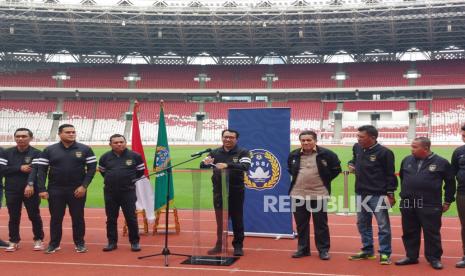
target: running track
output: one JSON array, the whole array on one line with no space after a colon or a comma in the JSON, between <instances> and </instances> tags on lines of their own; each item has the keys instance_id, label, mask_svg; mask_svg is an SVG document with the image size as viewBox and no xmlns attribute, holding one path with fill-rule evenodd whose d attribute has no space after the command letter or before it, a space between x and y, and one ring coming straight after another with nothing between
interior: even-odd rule
<instances>
[{"instance_id":1,"label":"running track","mask_svg":"<svg viewBox=\"0 0 465 276\"><path fill-rule=\"evenodd\" d=\"M127 237L120 237L118 250L106 253L100 250L106 243L104 209L86 209L86 243L90 251L84 254L75 253L71 235L71 225L69 216L65 217L62 245L62 250L50 255L32 251L32 235L31 226L24 209L21 230L22 241L20 250L13 253L0 252L0 274L9 276L18 275L113 275L137 276L148 275L273 275L419 275L464 275L465 269L455 269L455 264L461 256L460 226L457 218L443 218L442 238L444 251L443 260L445 267L442 271L434 271L421 255L420 264L403 267L379 265L377 260L352 261L346 260L349 255L359 250L360 244L354 216L344 216L330 215L329 219L331 235L331 261L320 261L312 240L312 256L299 259L290 258L296 247L296 240L246 237L245 244L245 256L229 267L181 265L185 257L169 256L169 267L164 267L164 257L156 257L139 260L138 256L161 252L164 244L163 234L141 236L141 252L130 252ZM169 247L172 253L192 254L192 211L183 209L180 213L181 225L181 235L169 234ZM202 245L204 252L213 245L215 228L214 214L210 211L203 211L200 215L206 241ZM391 216L393 235L393 262L405 256L401 239L400 216ZM7 210L3 207L0 211L0 237L7 241ZM44 222L46 239L49 235L49 214L47 209L41 209ZM119 227L121 230L121 215Z\"/></svg>"}]
</instances>

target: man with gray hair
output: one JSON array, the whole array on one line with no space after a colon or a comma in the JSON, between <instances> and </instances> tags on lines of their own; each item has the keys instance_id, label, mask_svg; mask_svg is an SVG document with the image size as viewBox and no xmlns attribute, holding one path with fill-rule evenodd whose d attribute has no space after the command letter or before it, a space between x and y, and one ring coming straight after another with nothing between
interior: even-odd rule
<instances>
[{"instance_id":1,"label":"man with gray hair","mask_svg":"<svg viewBox=\"0 0 465 276\"><path fill-rule=\"evenodd\" d=\"M426 137L418 137L411 142L411 150L412 154L408 156L402 161L400 169L401 189L400 195L401 199L400 207L402 218L403 242L406 253L406 257L394 263L399 266L414 264L418 263L419 252L421 240L421 232L423 229L425 257L434 269L442 269L441 257L443 253L440 234L442 213L447 211L454 200L455 190L455 182L453 170L449 162L445 159L431 152L431 141ZM443 186L445 193L443 202L442 198L442 190Z\"/></svg>"}]
</instances>

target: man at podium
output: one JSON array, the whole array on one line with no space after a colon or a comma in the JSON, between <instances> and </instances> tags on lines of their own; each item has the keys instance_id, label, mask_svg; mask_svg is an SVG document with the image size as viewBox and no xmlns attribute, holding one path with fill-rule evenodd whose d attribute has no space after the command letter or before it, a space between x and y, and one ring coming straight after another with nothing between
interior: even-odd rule
<instances>
[{"instance_id":1,"label":"man at podium","mask_svg":"<svg viewBox=\"0 0 465 276\"><path fill-rule=\"evenodd\" d=\"M221 171L226 169L226 177L229 191L228 198L228 216L231 218L233 230L233 239L232 244L234 248L234 256L243 256L244 225L243 220L243 210L245 186L244 185L244 172L249 170L251 163L250 154L247 149L241 148L237 145L239 134L237 131L230 129L222 130L222 146L211 151L207 157L200 164L200 168L213 168L213 174L212 178L213 188L213 200L215 211L215 215L217 226L217 240L215 246L207 253L212 255L221 253L223 244L222 243L223 223L222 180Z\"/></svg>"}]
</instances>

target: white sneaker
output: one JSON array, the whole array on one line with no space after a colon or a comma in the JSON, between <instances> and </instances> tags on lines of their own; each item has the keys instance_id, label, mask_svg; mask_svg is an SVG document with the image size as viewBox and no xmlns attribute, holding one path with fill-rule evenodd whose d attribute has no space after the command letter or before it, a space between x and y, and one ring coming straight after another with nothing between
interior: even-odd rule
<instances>
[{"instance_id":1,"label":"white sneaker","mask_svg":"<svg viewBox=\"0 0 465 276\"><path fill-rule=\"evenodd\" d=\"M15 252L18 248L19 250L19 243L15 243L9 242L9 244L7 248L6 247L5 252Z\"/></svg>"},{"instance_id":2,"label":"white sneaker","mask_svg":"<svg viewBox=\"0 0 465 276\"><path fill-rule=\"evenodd\" d=\"M33 250L36 251L40 251L44 250L44 244L42 240L35 240L34 243Z\"/></svg>"}]
</instances>

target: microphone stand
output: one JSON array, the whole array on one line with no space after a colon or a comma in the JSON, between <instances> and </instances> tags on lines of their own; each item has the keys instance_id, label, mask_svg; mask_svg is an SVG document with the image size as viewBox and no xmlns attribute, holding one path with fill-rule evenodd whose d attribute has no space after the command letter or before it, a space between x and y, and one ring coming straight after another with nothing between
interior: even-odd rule
<instances>
[{"instance_id":1,"label":"microphone stand","mask_svg":"<svg viewBox=\"0 0 465 276\"><path fill-rule=\"evenodd\" d=\"M177 164L168 167L160 171L149 174L149 176L156 174L161 174L159 173L165 172L168 174L167 181L166 206L165 204L165 234L164 247L161 253L147 255L138 257L138 259L142 259L151 257L160 256L164 256L164 262L165 266L168 266L168 256L171 255L189 257L192 255L173 253L170 252L168 245L168 231L169 207L169 203L170 185L169 185L172 172L172 168L176 167L196 159L202 156L202 154L196 154L189 159Z\"/></svg>"}]
</instances>

